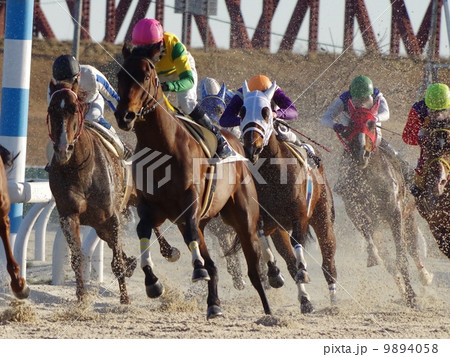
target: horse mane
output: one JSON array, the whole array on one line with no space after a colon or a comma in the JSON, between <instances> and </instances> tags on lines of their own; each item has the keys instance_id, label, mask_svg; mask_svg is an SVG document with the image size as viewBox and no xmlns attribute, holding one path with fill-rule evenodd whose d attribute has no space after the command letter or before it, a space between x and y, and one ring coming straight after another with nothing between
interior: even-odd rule
<instances>
[{"instance_id":1,"label":"horse mane","mask_svg":"<svg viewBox=\"0 0 450 357\"><path fill-rule=\"evenodd\" d=\"M15 160L18 156L21 153L19 153L14 156L12 155L10 151L0 144L0 155L4 164L4 165L6 168L10 168L12 167Z\"/></svg>"},{"instance_id":2,"label":"horse mane","mask_svg":"<svg viewBox=\"0 0 450 357\"><path fill-rule=\"evenodd\" d=\"M156 52L160 49L160 43L157 43L153 44L134 47L131 52L131 55L138 57L144 57L150 59L152 59Z\"/></svg>"}]
</instances>

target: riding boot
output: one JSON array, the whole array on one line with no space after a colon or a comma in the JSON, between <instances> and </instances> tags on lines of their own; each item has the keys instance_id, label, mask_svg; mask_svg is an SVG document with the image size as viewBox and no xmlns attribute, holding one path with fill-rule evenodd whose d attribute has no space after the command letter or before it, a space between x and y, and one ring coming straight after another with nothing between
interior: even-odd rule
<instances>
[{"instance_id":1,"label":"riding boot","mask_svg":"<svg viewBox=\"0 0 450 357\"><path fill-rule=\"evenodd\" d=\"M414 177L414 171L407 161L400 157L398 153L387 141L382 138L381 140L380 147L388 156L391 162L395 163L397 162L400 166L401 172L405 180L408 185L412 184Z\"/></svg>"},{"instance_id":2,"label":"riding boot","mask_svg":"<svg viewBox=\"0 0 450 357\"><path fill-rule=\"evenodd\" d=\"M190 112L190 117L196 122L212 132L216 136L217 140L217 148L216 153L219 158L223 159L233 154L233 151L225 138L220 131L220 130L212 121L202 109L197 105L191 113Z\"/></svg>"},{"instance_id":3,"label":"riding boot","mask_svg":"<svg viewBox=\"0 0 450 357\"><path fill-rule=\"evenodd\" d=\"M297 138L293 144L304 148L306 151L308 159L308 163L311 167L312 168L316 168L320 167L321 162L321 158L316 155L310 145L303 143Z\"/></svg>"}]
</instances>

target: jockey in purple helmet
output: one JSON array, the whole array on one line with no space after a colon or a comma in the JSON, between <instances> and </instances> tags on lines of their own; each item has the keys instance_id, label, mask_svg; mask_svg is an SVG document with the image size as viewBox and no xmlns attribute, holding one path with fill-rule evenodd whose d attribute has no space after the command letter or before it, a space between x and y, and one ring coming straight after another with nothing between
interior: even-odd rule
<instances>
[{"instance_id":1,"label":"jockey in purple helmet","mask_svg":"<svg viewBox=\"0 0 450 357\"><path fill-rule=\"evenodd\" d=\"M218 141L217 155L222 159L234 153L222 135L219 129L199 106L197 100L197 73L194 59L180 40L173 34L164 31L159 21L155 19L145 18L139 21L134 27L132 33L132 43L137 47L157 46L157 50L152 59L161 82L162 89L166 92L175 92L177 95L177 104L183 113L190 116L193 120L210 130L215 134Z\"/></svg>"}]
</instances>

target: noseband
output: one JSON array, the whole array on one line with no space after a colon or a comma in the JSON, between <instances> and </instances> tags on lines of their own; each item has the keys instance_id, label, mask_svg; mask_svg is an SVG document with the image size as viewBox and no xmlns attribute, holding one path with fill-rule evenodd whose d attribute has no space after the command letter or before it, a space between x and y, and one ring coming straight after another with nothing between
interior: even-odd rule
<instances>
[{"instance_id":1,"label":"noseband","mask_svg":"<svg viewBox=\"0 0 450 357\"><path fill-rule=\"evenodd\" d=\"M75 96L77 104L78 110L77 115L78 113L78 130L74 137L72 144L74 144L79 138L82 132L84 120L84 117L81 104L76 93L72 90L68 88L63 88L58 90L57 90L51 95L49 103L51 103L52 100L55 94L59 92L67 92L71 93ZM49 112L48 114L47 112L46 124L47 123L49 139L54 143L52 144L56 144L56 140L51 133L50 116Z\"/></svg>"}]
</instances>

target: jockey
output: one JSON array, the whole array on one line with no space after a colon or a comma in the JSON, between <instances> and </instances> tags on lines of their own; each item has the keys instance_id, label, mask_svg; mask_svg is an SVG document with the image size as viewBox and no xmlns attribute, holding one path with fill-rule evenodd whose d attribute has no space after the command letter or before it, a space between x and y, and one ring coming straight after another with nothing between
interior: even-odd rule
<instances>
[{"instance_id":1,"label":"jockey","mask_svg":"<svg viewBox=\"0 0 450 357\"><path fill-rule=\"evenodd\" d=\"M424 98L413 105L409 113L406 125L403 131L402 138L405 143L411 145L419 145L421 149L420 154L415 172L414 181L411 187L411 193L416 197L420 196L423 189L423 170L426 159L422 146L426 142L428 135L427 127L431 121L440 120L448 120L450 125L450 89L446 84L440 83L434 83L428 87Z\"/></svg>"},{"instance_id":2,"label":"jockey","mask_svg":"<svg viewBox=\"0 0 450 357\"><path fill-rule=\"evenodd\" d=\"M282 90L278 85L272 98L272 110L274 118L286 120L292 120L298 117L298 112L292 101ZM224 127L230 127L239 126L241 121L239 114L244 102L243 99L243 91L240 87L235 93L220 119L220 125ZM305 148L307 152L308 157L312 159L316 167L320 165L320 158L314 154L313 149L308 145L302 143L292 131L280 121L276 121L274 125L276 134L281 141L286 141ZM251 91L258 90L264 92L272 86L272 82L266 75L254 75L248 82L248 89Z\"/></svg>"},{"instance_id":3,"label":"jockey","mask_svg":"<svg viewBox=\"0 0 450 357\"><path fill-rule=\"evenodd\" d=\"M232 154L233 151L221 133L219 129L199 106L197 100L197 73L194 59L180 40L173 34L164 31L159 21L155 19L145 18L139 21L134 27L132 33L132 44L138 47L151 46L158 46L158 50L152 60L155 64L156 71L161 82L161 86L164 92L175 92L177 95L177 103L183 113L190 116L194 121L212 131L216 136L218 143L217 154L220 158L224 158Z\"/></svg>"},{"instance_id":4,"label":"jockey","mask_svg":"<svg viewBox=\"0 0 450 357\"><path fill-rule=\"evenodd\" d=\"M375 117L377 126L377 144L389 157L393 161L399 161L404 177L408 182L410 179L410 171L409 164L398 156L398 154L381 135L381 123L388 120L390 115L389 108L386 100L380 91L374 87L372 82L367 76L359 75L351 82L349 90L341 94L337 100L330 106L321 119L321 123L326 127L332 128L336 133L340 134L344 133L350 122L350 115L348 107L348 103L351 98L355 108L361 107L370 108L379 100L379 106L378 113ZM338 121L335 120L339 117Z\"/></svg>"},{"instance_id":5,"label":"jockey","mask_svg":"<svg viewBox=\"0 0 450 357\"><path fill-rule=\"evenodd\" d=\"M103 117L105 99L114 113L119 97L104 75L95 68L89 65L80 65L73 55L61 55L53 62L51 84L55 85L61 82L72 84L78 80L80 93L86 96L84 100L88 105L88 109L84 117L84 119L94 125L98 131L106 137L114 146L122 159L126 160L131 157L132 152L121 140L118 136L114 128ZM50 103L50 84L47 93L47 99Z\"/></svg>"}]
</instances>

